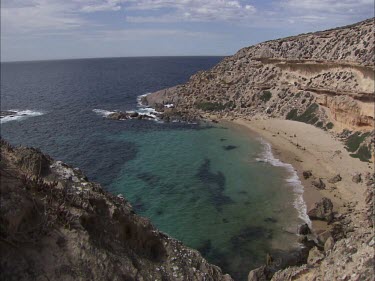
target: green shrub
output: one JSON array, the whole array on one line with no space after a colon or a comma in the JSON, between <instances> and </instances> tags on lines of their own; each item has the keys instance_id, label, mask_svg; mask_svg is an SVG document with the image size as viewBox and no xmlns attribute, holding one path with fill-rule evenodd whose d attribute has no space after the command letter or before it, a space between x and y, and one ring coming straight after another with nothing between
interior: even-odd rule
<instances>
[{"instance_id":1,"label":"green shrub","mask_svg":"<svg viewBox=\"0 0 375 281\"><path fill-rule=\"evenodd\" d=\"M234 102L231 101L224 104L219 103L215 102L206 102L198 103L196 104L196 108L206 111L218 111L223 110L227 108L233 108L234 106Z\"/></svg>"},{"instance_id":2,"label":"green shrub","mask_svg":"<svg viewBox=\"0 0 375 281\"><path fill-rule=\"evenodd\" d=\"M316 115L315 113L318 108L318 105L314 103L315 104L312 104L307 108L305 112L304 112L300 115L298 115L298 113L297 109L293 109L287 114L286 119L291 120L293 120L310 124L315 124L319 119Z\"/></svg>"},{"instance_id":3,"label":"green shrub","mask_svg":"<svg viewBox=\"0 0 375 281\"><path fill-rule=\"evenodd\" d=\"M293 109L287 114L286 119L289 120L294 120L296 119L298 115L297 113L297 109Z\"/></svg>"},{"instance_id":4,"label":"green shrub","mask_svg":"<svg viewBox=\"0 0 375 281\"><path fill-rule=\"evenodd\" d=\"M313 124L318 121L318 119L315 114L316 110L318 109L318 105L314 103L315 104L311 104L306 110L306 111L299 116L297 117L296 121L298 121L306 123Z\"/></svg>"},{"instance_id":5,"label":"green shrub","mask_svg":"<svg viewBox=\"0 0 375 281\"><path fill-rule=\"evenodd\" d=\"M370 162L371 158L371 152L368 146L364 145L362 146L361 146L355 154L349 154L354 158L359 158L361 161L366 162Z\"/></svg>"},{"instance_id":6,"label":"green shrub","mask_svg":"<svg viewBox=\"0 0 375 281\"><path fill-rule=\"evenodd\" d=\"M263 91L263 92L260 98L263 102L267 102L271 99L272 95L273 94L269 91Z\"/></svg>"},{"instance_id":7,"label":"green shrub","mask_svg":"<svg viewBox=\"0 0 375 281\"><path fill-rule=\"evenodd\" d=\"M332 122L330 122L326 124L326 128L330 130L331 129L335 126L334 125Z\"/></svg>"},{"instance_id":8,"label":"green shrub","mask_svg":"<svg viewBox=\"0 0 375 281\"><path fill-rule=\"evenodd\" d=\"M350 152L355 152L360 146L364 139L370 135L370 133L365 133L361 134L360 132L357 132L348 137L348 138L346 141L346 149Z\"/></svg>"}]
</instances>

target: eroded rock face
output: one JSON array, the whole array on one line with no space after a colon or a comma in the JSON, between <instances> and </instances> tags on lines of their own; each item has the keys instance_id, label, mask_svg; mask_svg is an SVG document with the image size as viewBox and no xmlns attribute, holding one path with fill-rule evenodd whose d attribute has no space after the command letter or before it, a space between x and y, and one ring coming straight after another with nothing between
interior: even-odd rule
<instances>
[{"instance_id":1,"label":"eroded rock face","mask_svg":"<svg viewBox=\"0 0 375 281\"><path fill-rule=\"evenodd\" d=\"M1 223L0 258L0 280L7 280L154 280L192 280L231 281L230 276L224 275L218 267L210 264L195 250L187 248L180 242L158 231L148 220L135 214L130 204L121 196L114 196L105 192L99 185L88 181L82 172L61 162L55 161L37 150L26 148L14 148L2 140L0 170L1 188L0 219Z\"/></svg>"}]
</instances>

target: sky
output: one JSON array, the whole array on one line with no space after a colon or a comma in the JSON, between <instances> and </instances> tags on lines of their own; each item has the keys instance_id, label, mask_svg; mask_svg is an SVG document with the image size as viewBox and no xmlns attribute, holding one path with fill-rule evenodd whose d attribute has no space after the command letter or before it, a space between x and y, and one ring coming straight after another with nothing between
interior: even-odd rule
<instances>
[{"instance_id":1,"label":"sky","mask_svg":"<svg viewBox=\"0 0 375 281\"><path fill-rule=\"evenodd\" d=\"M232 55L241 48L264 41L297 34L321 30L354 23L374 16L374 0L368 0L197 0L28 0L1 0L1 61L17 61L101 57L160 56Z\"/></svg>"}]
</instances>

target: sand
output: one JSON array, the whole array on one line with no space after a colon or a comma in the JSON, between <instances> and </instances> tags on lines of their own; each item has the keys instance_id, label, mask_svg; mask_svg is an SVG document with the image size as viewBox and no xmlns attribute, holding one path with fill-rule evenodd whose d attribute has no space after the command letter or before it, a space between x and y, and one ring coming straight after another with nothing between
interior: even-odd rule
<instances>
[{"instance_id":1,"label":"sand","mask_svg":"<svg viewBox=\"0 0 375 281\"><path fill-rule=\"evenodd\" d=\"M274 156L284 162L292 164L296 170L304 186L304 199L307 206L307 210L311 209L317 201L324 197L331 199L334 205L334 210L338 212L345 212L346 205L349 201L355 204L355 209L359 211L364 208L364 199L365 185L362 183L353 183L352 176L358 172L363 174L367 172L372 172L372 164L362 162L358 159L351 157L345 148L343 143L328 132L308 124L289 120L270 119L262 120L252 120L236 119L230 121L246 130L253 136L254 132L263 138L272 145ZM328 227L325 222L313 221L313 229L317 232L324 231ZM320 177L326 185L326 189L322 190L318 189L312 185L312 181ZM341 174L342 180L335 184L328 183L328 180L337 174ZM305 180L302 173L308 170L312 171L313 178Z\"/></svg>"}]
</instances>

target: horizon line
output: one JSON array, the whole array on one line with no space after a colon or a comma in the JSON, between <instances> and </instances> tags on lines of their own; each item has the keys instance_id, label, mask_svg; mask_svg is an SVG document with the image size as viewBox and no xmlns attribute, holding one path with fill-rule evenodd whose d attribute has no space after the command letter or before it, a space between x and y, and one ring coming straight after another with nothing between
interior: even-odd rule
<instances>
[{"instance_id":1,"label":"horizon line","mask_svg":"<svg viewBox=\"0 0 375 281\"><path fill-rule=\"evenodd\" d=\"M119 56L109 57L92 57L72 58L65 58L49 59L45 59L25 60L14 60L0 61L1 64L6 63L14 63L33 62L37 62L56 61L75 60L79 60L100 59L110 59L131 58L163 58L184 57L223 57L232 56L230 55L156 55L150 56L144 55L146 56Z\"/></svg>"}]
</instances>

